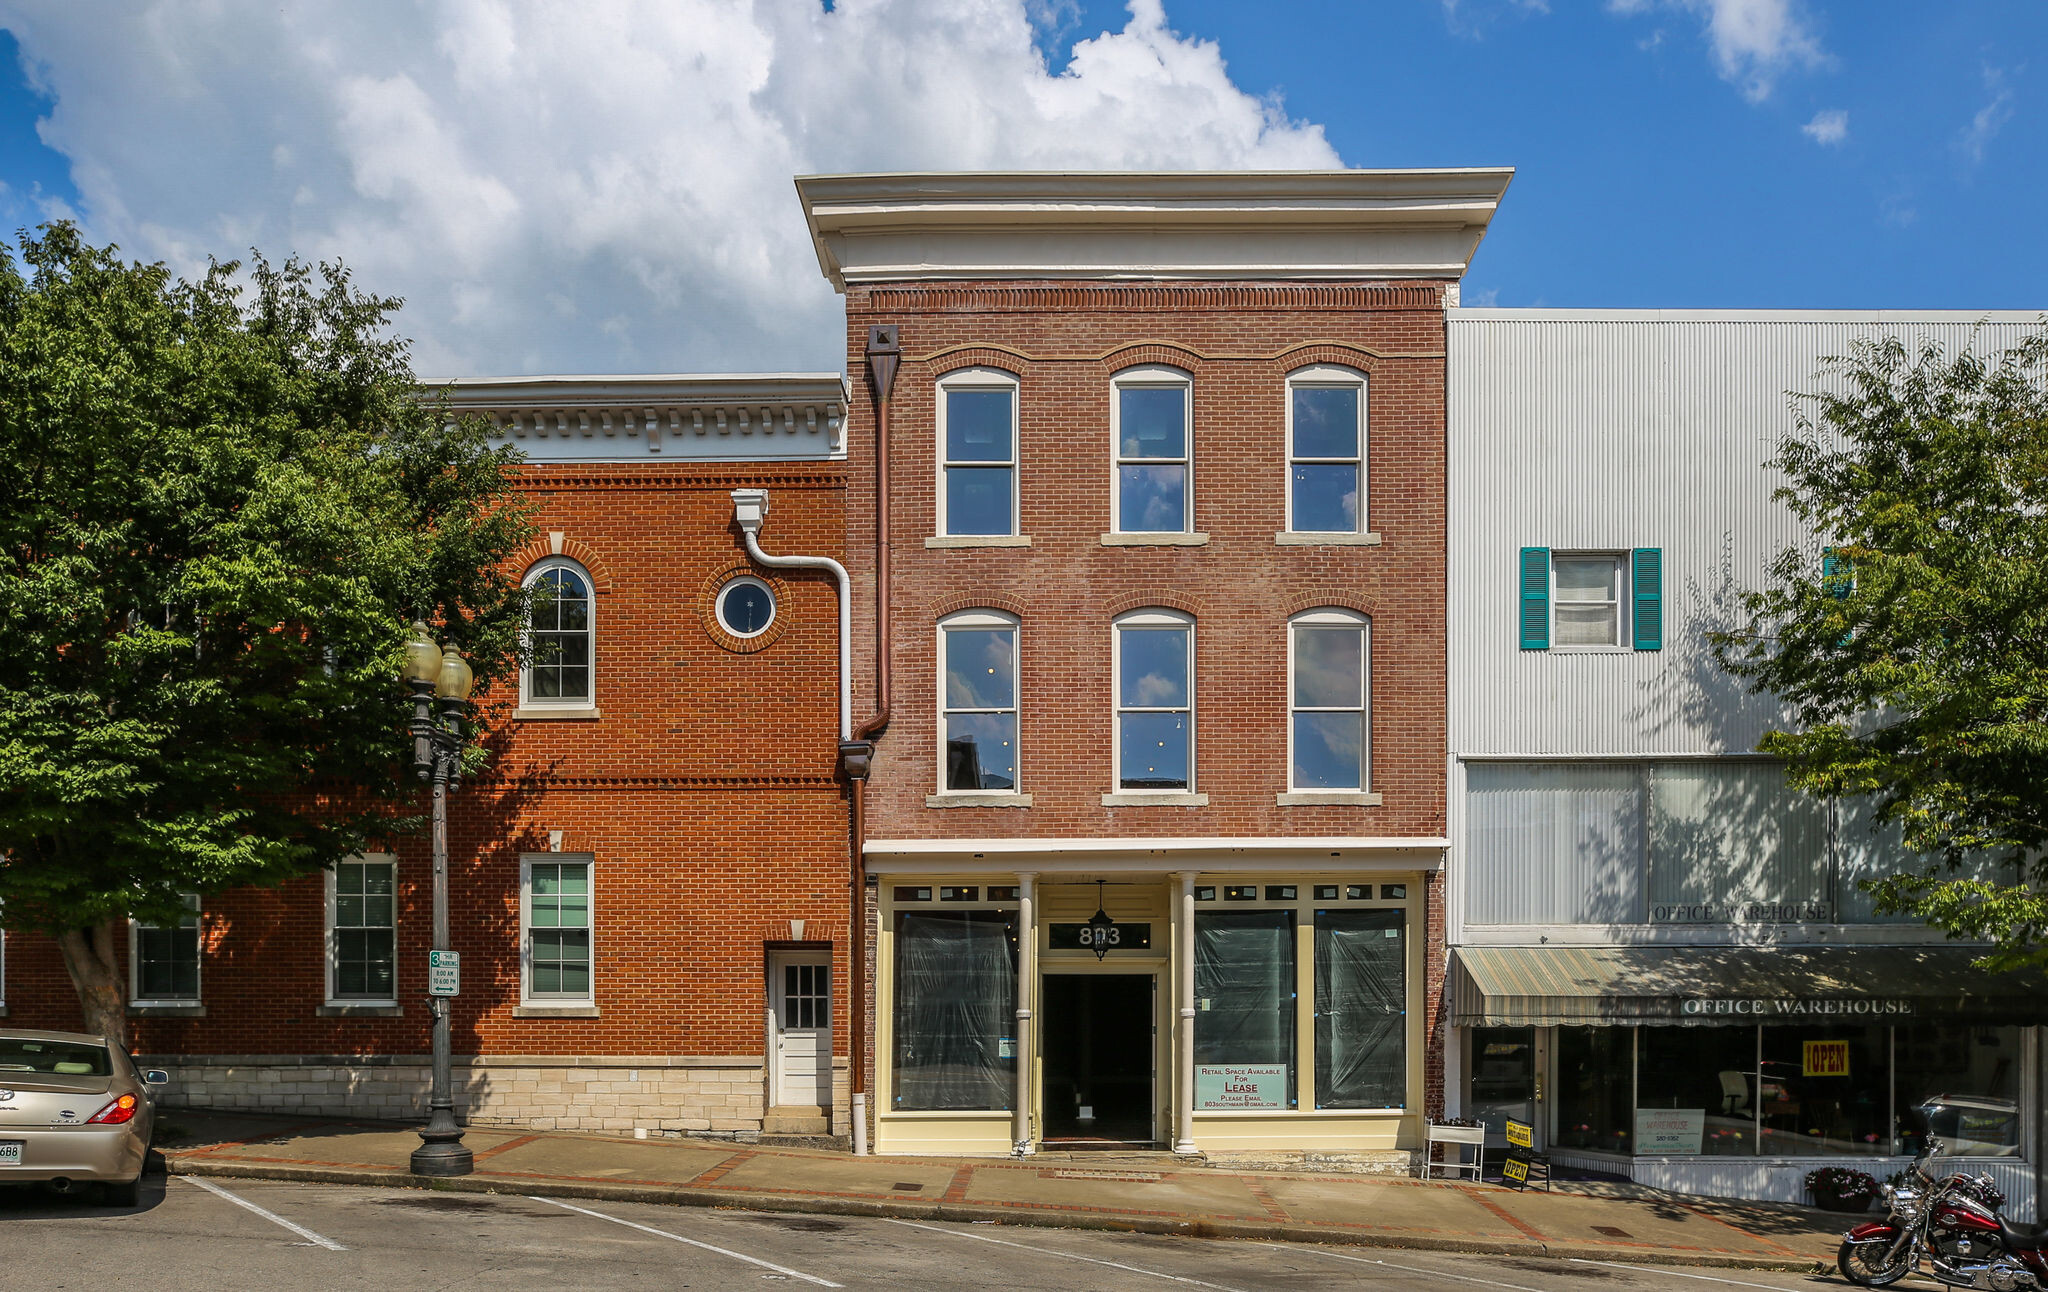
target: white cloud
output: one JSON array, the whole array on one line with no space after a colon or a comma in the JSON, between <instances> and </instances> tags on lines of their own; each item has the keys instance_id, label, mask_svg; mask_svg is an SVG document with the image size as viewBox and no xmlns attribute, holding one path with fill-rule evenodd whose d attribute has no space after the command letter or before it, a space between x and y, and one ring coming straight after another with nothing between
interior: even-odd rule
<instances>
[{"instance_id":1,"label":"white cloud","mask_svg":"<svg viewBox=\"0 0 2048 1292\"><path fill-rule=\"evenodd\" d=\"M1987 66L1983 71L1984 88L1991 97L1973 117L1970 123L1958 133L1955 143L1957 149L1973 166L1982 162L1991 141L2014 114L2014 92L2005 83L2004 70Z\"/></svg>"},{"instance_id":2,"label":"white cloud","mask_svg":"<svg viewBox=\"0 0 2048 1292\"><path fill-rule=\"evenodd\" d=\"M1828 60L1816 36L1810 31L1797 0L1609 0L1608 11L1621 16L1636 16L1658 8L1679 8L1697 15L1703 23L1717 73L1739 89L1753 103L1769 98L1778 77L1790 69L1819 67Z\"/></svg>"},{"instance_id":3,"label":"white cloud","mask_svg":"<svg viewBox=\"0 0 2048 1292\"><path fill-rule=\"evenodd\" d=\"M1821 145L1839 145L1845 140L1848 132L1848 114L1845 110L1832 109L1820 111L1800 130Z\"/></svg>"},{"instance_id":4,"label":"white cloud","mask_svg":"<svg viewBox=\"0 0 2048 1292\"><path fill-rule=\"evenodd\" d=\"M621 0L549 6L506 0L359 3L155 0L112 22L89 6L50 7L0 0L0 24L12 29L55 105L41 126L43 140L69 158L89 234L186 272L247 249L347 261L365 288L407 297L400 329L420 339L415 367L433 373L839 368L843 356L836 301L818 271L790 180L795 173L880 169L1331 167L1342 164L1321 131L1233 84L1217 45L1173 32L1160 0L1132 0L1125 27L1077 43L1063 73L1051 75L1034 40L1074 11L1056 0L788 0Z\"/></svg>"}]
</instances>

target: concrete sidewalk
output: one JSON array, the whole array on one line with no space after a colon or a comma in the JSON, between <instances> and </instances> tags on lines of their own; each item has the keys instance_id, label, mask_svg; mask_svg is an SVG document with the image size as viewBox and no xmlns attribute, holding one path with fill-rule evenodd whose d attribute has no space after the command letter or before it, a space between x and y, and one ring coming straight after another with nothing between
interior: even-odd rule
<instances>
[{"instance_id":1,"label":"concrete sidewalk","mask_svg":"<svg viewBox=\"0 0 2048 1292\"><path fill-rule=\"evenodd\" d=\"M1520 1255L1794 1270L1830 1267L1849 1218L1793 1206L1691 1198L1627 1185L1560 1183L1550 1192L1391 1177L1220 1169L1186 1164L1163 1154L1047 1154L1027 1160L855 1157L837 1152L687 1139L636 1140L581 1133L470 1127L464 1139L477 1158L475 1175L430 1183L434 1188L748 1209L1103 1229ZM418 1134L391 1124L165 1109L162 1120L176 1133L159 1144L173 1174L412 1186L428 1183L406 1171Z\"/></svg>"}]
</instances>

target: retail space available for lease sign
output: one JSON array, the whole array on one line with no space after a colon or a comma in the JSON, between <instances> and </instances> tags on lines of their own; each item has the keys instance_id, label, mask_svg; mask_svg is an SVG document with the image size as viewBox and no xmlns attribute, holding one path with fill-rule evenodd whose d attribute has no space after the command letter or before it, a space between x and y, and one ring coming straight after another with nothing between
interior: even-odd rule
<instances>
[{"instance_id":1,"label":"retail space available for lease sign","mask_svg":"<svg viewBox=\"0 0 2048 1292\"><path fill-rule=\"evenodd\" d=\"M1225 1064L1221 1065L1198 1065L1196 1069L1195 1107L1205 1110L1244 1109L1284 1109L1287 1105L1288 1065L1284 1064L1258 1065Z\"/></svg>"},{"instance_id":2,"label":"retail space available for lease sign","mask_svg":"<svg viewBox=\"0 0 2048 1292\"><path fill-rule=\"evenodd\" d=\"M1680 1012L1683 1017L1736 1017L1762 1019L1867 1018L1892 1018L1916 1014L1916 1001L1909 998L1688 998L1679 1000Z\"/></svg>"}]
</instances>

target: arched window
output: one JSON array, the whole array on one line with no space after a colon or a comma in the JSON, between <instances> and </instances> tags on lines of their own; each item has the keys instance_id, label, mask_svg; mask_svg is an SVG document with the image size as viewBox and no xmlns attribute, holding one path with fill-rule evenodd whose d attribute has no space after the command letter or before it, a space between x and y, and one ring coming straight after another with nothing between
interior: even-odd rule
<instances>
[{"instance_id":1,"label":"arched window","mask_svg":"<svg viewBox=\"0 0 2048 1292\"><path fill-rule=\"evenodd\" d=\"M1119 616L1113 625L1116 790L1121 792L1194 791L1194 620L1188 615L1161 609L1146 609Z\"/></svg>"},{"instance_id":2,"label":"arched window","mask_svg":"<svg viewBox=\"0 0 2048 1292\"><path fill-rule=\"evenodd\" d=\"M947 617L939 622L940 712L940 793L1018 793L1018 621L1012 616L989 610L970 610Z\"/></svg>"},{"instance_id":3,"label":"arched window","mask_svg":"<svg viewBox=\"0 0 2048 1292\"><path fill-rule=\"evenodd\" d=\"M1289 787L1298 792L1365 791L1370 783L1369 710L1370 682L1370 620L1351 610L1323 608L1296 615L1290 620L1289 667L1290 680Z\"/></svg>"},{"instance_id":4,"label":"arched window","mask_svg":"<svg viewBox=\"0 0 2048 1292\"><path fill-rule=\"evenodd\" d=\"M593 602L590 577L581 566L565 558L551 558L532 567L523 582L535 594L528 627L529 661L522 673L522 705L537 707L589 708L594 704L593 649Z\"/></svg>"}]
</instances>

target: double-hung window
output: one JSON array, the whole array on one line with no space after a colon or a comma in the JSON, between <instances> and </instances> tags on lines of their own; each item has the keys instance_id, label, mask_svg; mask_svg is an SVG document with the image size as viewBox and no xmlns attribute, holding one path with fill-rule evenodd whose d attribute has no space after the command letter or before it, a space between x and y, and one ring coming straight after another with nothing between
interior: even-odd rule
<instances>
[{"instance_id":1,"label":"double-hung window","mask_svg":"<svg viewBox=\"0 0 2048 1292\"><path fill-rule=\"evenodd\" d=\"M593 1005L592 890L592 862L588 859L565 859L555 853L523 860L524 996L526 1003L540 1005Z\"/></svg>"},{"instance_id":2,"label":"double-hung window","mask_svg":"<svg viewBox=\"0 0 2048 1292\"><path fill-rule=\"evenodd\" d=\"M1364 791L1370 783L1370 667L1370 622L1363 616L1346 610L1322 609L1298 615L1290 623L1290 789L1297 791Z\"/></svg>"},{"instance_id":3,"label":"double-hung window","mask_svg":"<svg viewBox=\"0 0 2048 1292\"><path fill-rule=\"evenodd\" d=\"M535 597L528 628L529 661L522 672L522 705L540 708L588 708L594 704L593 673L593 603L590 578L581 566L564 558L551 558L532 567L524 581Z\"/></svg>"},{"instance_id":4,"label":"double-hung window","mask_svg":"<svg viewBox=\"0 0 2048 1292\"><path fill-rule=\"evenodd\" d=\"M1300 533L1362 533L1366 527L1366 480L1365 463L1366 391L1364 374L1345 368L1318 366L1293 373L1288 380L1288 440L1289 450L1288 531Z\"/></svg>"},{"instance_id":5,"label":"double-hung window","mask_svg":"<svg viewBox=\"0 0 2048 1292\"><path fill-rule=\"evenodd\" d=\"M1018 623L1011 617L989 611L973 611L951 616L940 623L942 719L941 792L1014 794L1018 788Z\"/></svg>"},{"instance_id":6,"label":"double-hung window","mask_svg":"<svg viewBox=\"0 0 2048 1292\"><path fill-rule=\"evenodd\" d=\"M329 871L328 994L330 1004L396 1004L395 943L395 863L387 858L363 858L339 862Z\"/></svg>"},{"instance_id":7,"label":"double-hung window","mask_svg":"<svg viewBox=\"0 0 2048 1292\"><path fill-rule=\"evenodd\" d=\"M169 925L131 921L131 1001L135 1004L196 1004L200 999L200 900L197 894L184 894L182 903L188 913Z\"/></svg>"},{"instance_id":8,"label":"double-hung window","mask_svg":"<svg viewBox=\"0 0 2048 1292\"><path fill-rule=\"evenodd\" d=\"M1018 382L1011 374L987 369L971 369L948 376L940 382L937 418L942 456L938 525L940 534L948 536L1006 536L1018 534L1017 445Z\"/></svg>"},{"instance_id":9,"label":"double-hung window","mask_svg":"<svg viewBox=\"0 0 2048 1292\"><path fill-rule=\"evenodd\" d=\"M1518 557L1518 633L1522 650L1547 650L1552 648L1661 650L1664 636L1662 549L1641 548L1625 551L1575 551L1526 546Z\"/></svg>"},{"instance_id":10,"label":"double-hung window","mask_svg":"<svg viewBox=\"0 0 2048 1292\"><path fill-rule=\"evenodd\" d=\"M1144 610L1122 616L1114 623L1115 725L1116 789L1123 792L1194 791L1194 630L1190 617L1163 610Z\"/></svg>"},{"instance_id":11,"label":"double-hung window","mask_svg":"<svg viewBox=\"0 0 2048 1292\"><path fill-rule=\"evenodd\" d=\"M1112 431L1114 446L1113 530L1120 533L1183 533L1192 531L1192 447L1191 382L1186 374L1166 367L1129 370L1115 377L1112 394Z\"/></svg>"}]
</instances>

